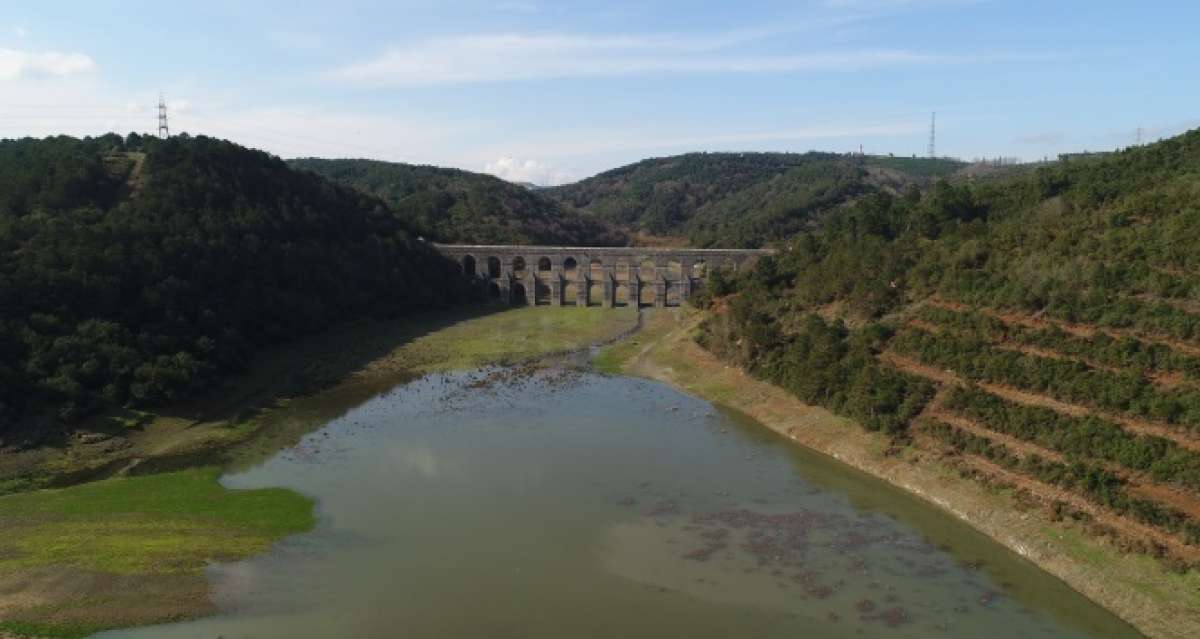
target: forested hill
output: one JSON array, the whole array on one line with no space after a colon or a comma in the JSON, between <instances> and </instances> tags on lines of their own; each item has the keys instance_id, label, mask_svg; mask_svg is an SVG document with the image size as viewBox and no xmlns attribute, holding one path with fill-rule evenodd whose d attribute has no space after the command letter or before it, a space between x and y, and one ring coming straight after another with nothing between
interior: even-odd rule
<instances>
[{"instance_id":1,"label":"forested hill","mask_svg":"<svg viewBox=\"0 0 1200 639\"><path fill-rule=\"evenodd\" d=\"M864 157L819 153L693 153L676 156L650 159L599 174L579 182L544 191L550 196L626 228L657 235L684 236L695 246L755 247L812 226L829 212L862 195L879 191L899 192L959 169L963 164L950 160Z\"/></svg>"},{"instance_id":2,"label":"forested hill","mask_svg":"<svg viewBox=\"0 0 1200 639\"><path fill-rule=\"evenodd\" d=\"M1200 130L1176 138L1099 157L1057 162L1010 178L960 185L941 183L921 194L867 196L818 228L786 238L779 254L731 281L717 276L711 294L727 296L701 338L706 347L812 402L852 416L867 427L891 433L896 443L954 464L966 475L1011 486L1017 480L1058 516L1091 523L1122 546L1151 553L1184 568L1200 566Z\"/></svg>"},{"instance_id":3,"label":"forested hill","mask_svg":"<svg viewBox=\"0 0 1200 639\"><path fill-rule=\"evenodd\" d=\"M608 222L569 207L534 190L487 175L452 169L368 160L331 160L310 158L291 160L290 164L295 168L312 171L383 199L401 216L428 238L449 243L579 245L620 246L628 243L628 235Z\"/></svg>"},{"instance_id":4,"label":"forested hill","mask_svg":"<svg viewBox=\"0 0 1200 639\"><path fill-rule=\"evenodd\" d=\"M454 302L464 291L455 266L433 252L381 201L307 172L294 171L278 158L215 139L180 136L164 141L150 138L109 136L82 140L65 137L0 141L0 440L15 421L48 410L69 421L105 405L146 404L180 397L244 366L257 349L361 316L402 314Z\"/></svg>"}]
</instances>

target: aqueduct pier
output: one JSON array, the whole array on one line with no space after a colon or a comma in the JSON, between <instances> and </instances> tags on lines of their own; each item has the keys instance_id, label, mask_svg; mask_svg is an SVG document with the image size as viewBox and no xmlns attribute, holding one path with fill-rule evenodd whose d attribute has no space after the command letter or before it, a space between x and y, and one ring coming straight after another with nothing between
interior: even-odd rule
<instances>
[{"instance_id":1,"label":"aqueduct pier","mask_svg":"<svg viewBox=\"0 0 1200 639\"><path fill-rule=\"evenodd\" d=\"M761 256L773 254L774 249L704 249L636 247L578 247L499 245L463 245L433 244L437 250L460 265L466 275L477 279L491 299L512 304L575 306L599 305L608 308L625 305L666 307L677 305L702 286L713 269L738 270L751 264Z\"/></svg>"}]
</instances>

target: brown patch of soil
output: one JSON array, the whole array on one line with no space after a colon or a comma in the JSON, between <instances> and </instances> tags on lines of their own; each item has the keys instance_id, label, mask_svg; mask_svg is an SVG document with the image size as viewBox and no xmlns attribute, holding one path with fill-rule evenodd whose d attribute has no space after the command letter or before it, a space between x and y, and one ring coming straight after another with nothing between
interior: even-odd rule
<instances>
[{"instance_id":1,"label":"brown patch of soil","mask_svg":"<svg viewBox=\"0 0 1200 639\"><path fill-rule=\"evenodd\" d=\"M1175 298L1168 298L1160 297L1148 294L1144 294L1135 296L1139 301L1164 304L1168 305L1186 313L1195 314L1200 314L1200 301Z\"/></svg>"},{"instance_id":2,"label":"brown patch of soil","mask_svg":"<svg viewBox=\"0 0 1200 639\"><path fill-rule=\"evenodd\" d=\"M1157 386L1165 390L1173 390L1185 386L1191 386L1194 384L1180 371L1160 371L1147 374L1149 379Z\"/></svg>"},{"instance_id":3,"label":"brown patch of soil","mask_svg":"<svg viewBox=\"0 0 1200 639\"><path fill-rule=\"evenodd\" d=\"M1187 545L1177 537L1152 527L1123 517L1105 508L1100 507L1072 492L1009 470L979 456L964 452L953 451L951 455L959 455L964 462L985 475L998 479L1001 483L1020 489L1024 489L1048 506L1055 501L1066 503L1076 510L1089 514L1098 522L1115 530L1124 538L1135 542L1149 540L1167 549L1179 558L1192 562L1200 561L1200 548ZM922 445L937 449L947 450L941 443L926 436L921 436Z\"/></svg>"},{"instance_id":4,"label":"brown patch of soil","mask_svg":"<svg viewBox=\"0 0 1200 639\"><path fill-rule=\"evenodd\" d=\"M204 575L121 575L62 567L42 567L0 575L0 618L16 620L30 619L39 623L58 625L82 624L114 626L163 622L212 614L215 608L208 595L208 585ZM35 609L37 618L26 617L22 614Z\"/></svg>"},{"instance_id":5,"label":"brown patch of soil","mask_svg":"<svg viewBox=\"0 0 1200 639\"><path fill-rule=\"evenodd\" d=\"M1010 450L1022 456L1035 455L1059 463L1067 463L1066 457L1057 452L1023 440L990 429L986 426L975 421L949 411L940 406L927 410L928 416L936 420L950 425L974 435L987 438L998 444L1002 444Z\"/></svg>"},{"instance_id":6,"label":"brown patch of soil","mask_svg":"<svg viewBox=\"0 0 1200 639\"><path fill-rule=\"evenodd\" d=\"M1119 368L1102 364L1088 359L1062 353L1057 351L1014 342L999 342L994 344L997 349L1016 352L1035 357L1065 361L1079 362L1093 369L1119 374L1125 372Z\"/></svg>"},{"instance_id":7,"label":"brown patch of soil","mask_svg":"<svg viewBox=\"0 0 1200 639\"><path fill-rule=\"evenodd\" d=\"M1041 394L1030 392L1004 385L980 381L977 386L990 393L1016 403L1047 408L1072 417L1079 417L1092 414L1120 425L1130 432L1167 439L1186 449L1200 452L1200 442L1170 425L1153 422L1147 420L1097 411L1087 407L1063 401ZM965 384L964 380L952 371L932 367L907 357L889 351L881 354L880 359L903 371L945 384Z\"/></svg>"},{"instance_id":8,"label":"brown patch of soil","mask_svg":"<svg viewBox=\"0 0 1200 639\"><path fill-rule=\"evenodd\" d=\"M1114 338L1124 337L1138 340L1147 343L1164 345L1194 356L1200 356L1200 345L1164 335L1132 330L1066 322L1047 318L1037 313L1031 314L1009 309L1003 310L984 308L978 310L1007 324L1024 326L1032 328L1047 328L1056 327L1077 337L1090 338L1098 333L1102 333ZM975 308L961 303L935 298L928 301L932 305L961 312Z\"/></svg>"},{"instance_id":9,"label":"brown patch of soil","mask_svg":"<svg viewBox=\"0 0 1200 639\"><path fill-rule=\"evenodd\" d=\"M1103 460L1091 461L1126 481L1128 490L1143 497L1174 508L1200 521L1200 497L1176 487L1155 482L1144 473L1131 470ZM985 425L947 410L931 401L923 415L977 436L985 437L1021 456L1037 455L1045 459L1064 464L1069 463L1068 459L1056 451L990 429Z\"/></svg>"},{"instance_id":10,"label":"brown patch of soil","mask_svg":"<svg viewBox=\"0 0 1200 639\"><path fill-rule=\"evenodd\" d=\"M934 335L940 335L943 331L942 327L918 318L911 318L906 321L907 325L917 328Z\"/></svg>"},{"instance_id":11,"label":"brown patch of soil","mask_svg":"<svg viewBox=\"0 0 1200 639\"><path fill-rule=\"evenodd\" d=\"M943 384L962 385L962 381L953 371L930 366L913 359L903 356L891 351L887 351L880 354L879 358L883 361L904 372L929 379Z\"/></svg>"},{"instance_id":12,"label":"brown patch of soil","mask_svg":"<svg viewBox=\"0 0 1200 639\"><path fill-rule=\"evenodd\" d=\"M928 301L928 303L934 306L940 307L960 312L968 311L972 309L969 305L959 302L938 297L939 296L933 296Z\"/></svg>"},{"instance_id":13,"label":"brown patch of soil","mask_svg":"<svg viewBox=\"0 0 1200 639\"><path fill-rule=\"evenodd\" d=\"M1127 473L1129 483L1127 487L1130 492L1150 500L1172 507L1186 514L1193 519L1200 520L1200 500L1197 496L1177 487L1156 483L1141 474Z\"/></svg>"}]
</instances>

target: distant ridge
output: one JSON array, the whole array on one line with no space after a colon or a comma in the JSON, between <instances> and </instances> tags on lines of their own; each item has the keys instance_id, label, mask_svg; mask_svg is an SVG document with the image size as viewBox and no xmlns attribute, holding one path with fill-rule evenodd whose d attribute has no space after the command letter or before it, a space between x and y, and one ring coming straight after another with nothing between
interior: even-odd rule
<instances>
[{"instance_id":1,"label":"distant ridge","mask_svg":"<svg viewBox=\"0 0 1200 639\"><path fill-rule=\"evenodd\" d=\"M576 183L545 189L547 195L635 232L661 236L684 236L695 246L756 247L807 228L833 210L862 195L880 191L898 192L927 184L934 178L951 174L965 165L955 160L855 156L815 152L802 154L788 153L696 153L649 159L602 173Z\"/></svg>"},{"instance_id":2,"label":"distant ridge","mask_svg":"<svg viewBox=\"0 0 1200 639\"><path fill-rule=\"evenodd\" d=\"M337 160L308 158L291 160L291 167L313 172L384 200L404 219L426 237L446 243L581 245L617 246L629 243L629 236L614 224L545 196L545 190L532 184L509 182L493 176L454 169L359 159Z\"/></svg>"}]
</instances>

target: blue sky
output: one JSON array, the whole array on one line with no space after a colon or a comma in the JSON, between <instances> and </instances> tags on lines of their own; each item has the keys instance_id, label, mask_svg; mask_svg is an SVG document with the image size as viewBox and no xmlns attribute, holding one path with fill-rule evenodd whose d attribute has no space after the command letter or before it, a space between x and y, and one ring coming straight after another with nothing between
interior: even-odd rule
<instances>
[{"instance_id":1,"label":"blue sky","mask_svg":"<svg viewBox=\"0 0 1200 639\"><path fill-rule=\"evenodd\" d=\"M693 151L850 151L861 147L869 153L925 154L931 111L938 112L938 153L965 158L1005 156L1035 159L1065 151L1107 149L1133 144L1139 126L1148 141L1200 126L1200 2L933 0L850 0L699 2L551 2L546 0L274 2L266 1L147 2L9 2L0 8L0 138L155 129L154 105L161 90L168 97L172 130L225 137L284 156L364 157L452 166L542 183L561 183L646 157Z\"/></svg>"}]
</instances>

